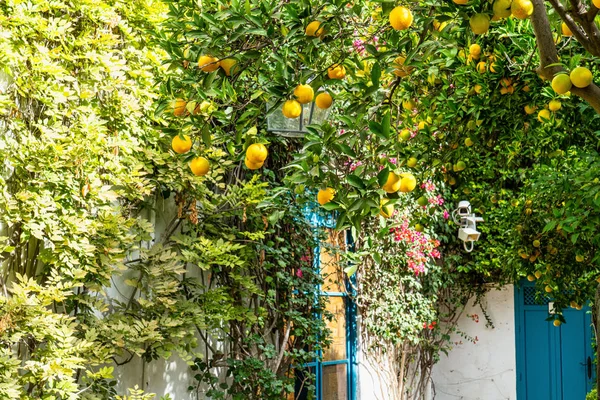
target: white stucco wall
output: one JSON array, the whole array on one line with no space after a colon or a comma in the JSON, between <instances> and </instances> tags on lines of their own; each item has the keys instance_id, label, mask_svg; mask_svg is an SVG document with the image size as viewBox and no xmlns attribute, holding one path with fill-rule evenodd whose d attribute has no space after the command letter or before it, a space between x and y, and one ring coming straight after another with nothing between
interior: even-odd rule
<instances>
[{"instance_id":1,"label":"white stucco wall","mask_svg":"<svg viewBox=\"0 0 600 400\"><path fill-rule=\"evenodd\" d=\"M514 286L504 286L501 290L492 289L485 297L486 310L490 316L495 328L487 328L485 319L479 306L473 306L471 301L462 316L458 325L459 329L471 337L477 337L478 341L474 344L455 334L452 338L452 342L463 343L454 346L447 356L442 354L440 362L433 368L433 399L438 400L516 400L516 366L515 343L514 298ZM474 314L479 315L479 322L468 316Z\"/></svg>"}]
</instances>

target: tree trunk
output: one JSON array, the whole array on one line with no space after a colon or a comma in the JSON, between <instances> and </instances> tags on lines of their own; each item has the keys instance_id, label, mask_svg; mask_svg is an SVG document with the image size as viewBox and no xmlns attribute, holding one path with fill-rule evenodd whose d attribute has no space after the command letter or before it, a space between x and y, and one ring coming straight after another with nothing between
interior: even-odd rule
<instances>
[{"instance_id":1,"label":"tree trunk","mask_svg":"<svg viewBox=\"0 0 600 400\"><path fill-rule=\"evenodd\" d=\"M550 81L558 73L565 70L559 63L558 52L553 37L544 0L531 0L534 5L534 10L531 19L539 51L540 61L540 65L537 71L543 78ZM591 106L600 114L600 88L592 82L589 86L582 88L572 87L571 92L585 100Z\"/></svg>"},{"instance_id":2,"label":"tree trunk","mask_svg":"<svg viewBox=\"0 0 600 400\"><path fill-rule=\"evenodd\" d=\"M592 310L592 321L594 325L594 334L596 337L596 388L596 399L600 400L600 362L598 362L598 354L600 354L600 340L598 340L598 322L600 322L600 282L596 288L596 297L594 300L594 310Z\"/></svg>"}]
</instances>

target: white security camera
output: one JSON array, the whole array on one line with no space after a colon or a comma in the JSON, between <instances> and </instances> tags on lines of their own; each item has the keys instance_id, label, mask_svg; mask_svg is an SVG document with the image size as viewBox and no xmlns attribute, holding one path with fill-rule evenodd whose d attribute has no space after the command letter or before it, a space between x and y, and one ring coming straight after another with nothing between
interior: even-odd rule
<instances>
[{"instance_id":1,"label":"white security camera","mask_svg":"<svg viewBox=\"0 0 600 400\"><path fill-rule=\"evenodd\" d=\"M471 207L469 201L460 201L456 210L453 211L452 215L455 223L460 226L458 233L458 238L464 242L463 244L466 251L470 253L473 249L473 243L479 239L481 233L476 228L476 222L483 222L483 218L477 216L473 213L471 213Z\"/></svg>"}]
</instances>

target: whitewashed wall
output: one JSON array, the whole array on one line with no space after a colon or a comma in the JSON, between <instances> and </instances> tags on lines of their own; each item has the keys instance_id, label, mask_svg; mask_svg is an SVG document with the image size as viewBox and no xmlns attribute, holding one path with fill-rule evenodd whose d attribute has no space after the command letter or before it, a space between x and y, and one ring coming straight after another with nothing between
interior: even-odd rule
<instances>
[{"instance_id":1,"label":"whitewashed wall","mask_svg":"<svg viewBox=\"0 0 600 400\"><path fill-rule=\"evenodd\" d=\"M440 362L433 368L433 399L438 400L516 400L516 366L515 343L514 298L514 287L510 285L498 290L491 290L485 298L486 310L495 324L495 329L487 328L484 316L479 306L472 306L472 300L463 314L459 323L459 328L469 336L478 338L477 343L471 343L457 335L453 336L452 341L462 343L456 346L449 352L448 356L442 355ZM478 314L479 323L466 315Z\"/></svg>"}]
</instances>

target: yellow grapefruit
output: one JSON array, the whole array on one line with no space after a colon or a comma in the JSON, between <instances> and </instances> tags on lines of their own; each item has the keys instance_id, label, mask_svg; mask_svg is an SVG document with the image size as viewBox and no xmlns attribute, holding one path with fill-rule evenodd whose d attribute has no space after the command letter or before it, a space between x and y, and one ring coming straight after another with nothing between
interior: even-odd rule
<instances>
[{"instance_id":1,"label":"yellow grapefruit","mask_svg":"<svg viewBox=\"0 0 600 400\"><path fill-rule=\"evenodd\" d=\"M176 99L173 104L173 114L178 117L181 117L186 115L187 114L187 110L186 109L187 103L185 100L181 99Z\"/></svg>"},{"instance_id":2,"label":"yellow grapefruit","mask_svg":"<svg viewBox=\"0 0 600 400\"><path fill-rule=\"evenodd\" d=\"M404 174L400 174L401 179L400 180L400 186L399 190L404 193L406 193L410 192L414 190L416 186L416 180L414 176L412 174L408 173L402 173Z\"/></svg>"},{"instance_id":3,"label":"yellow grapefruit","mask_svg":"<svg viewBox=\"0 0 600 400\"><path fill-rule=\"evenodd\" d=\"M190 168L194 174L194 175L198 176L202 176L206 175L209 171L210 167L209 161L206 158L202 157L195 157L190 163Z\"/></svg>"},{"instance_id":4,"label":"yellow grapefruit","mask_svg":"<svg viewBox=\"0 0 600 400\"><path fill-rule=\"evenodd\" d=\"M328 77L331 79L344 79L345 75L346 75L346 71L344 66L337 64L336 64L329 68L328 69Z\"/></svg>"},{"instance_id":5,"label":"yellow grapefruit","mask_svg":"<svg viewBox=\"0 0 600 400\"><path fill-rule=\"evenodd\" d=\"M545 109L538 111L538 117L537 117L540 122L545 123L549 121L551 117L550 111L546 109Z\"/></svg>"},{"instance_id":6,"label":"yellow grapefruit","mask_svg":"<svg viewBox=\"0 0 600 400\"><path fill-rule=\"evenodd\" d=\"M382 186L382 189L388 193L394 193L400 190L401 180L401 178L393 172L390 172L387 179L386 183Z\"/></svg>"},{"instance_id":7,"label":"yellow grapefruit","mask_svg":"<svg viewBox=\"0 0 600 400\"><path fill-rule=\"evenodd\" d=\"M199 57L198 62L198 67L204 72L211 72L215 71L219 68L220 64L218 58L206 55L204 55Z\"/></svg>"},{"instance_id":8,"label":"yellow grapefruit","mask_svg":"<svg viewBox=\"0 0 600 400\"><path fill-rule=\"evenodd\" d=\"M300 84L295 88L293 93L296 98L296 99L300 104L304 104L312 102L314 97L314 91L312 87L310 85L306 85Z\"/></svg>"},{"instance_id":9,"label":"yellow grapefruit","mask_svg":"<svg viewBox=\"0 0 600 400\"><path fill-rule=\"evenodd\" d=\"M236 59L229 58L221 61L220 62L220 66L224 71L226 75L227 76L231 76L231 72L235 72L235 66L237 63ZM234 71L231 70L233 69Z\"/></svg>"},{"instance_id":10,"label":"yellow grapefruit","mask_svg":"<svg viewBox=\"0 0 600 400\"><path fill-rule=\"evenodd\" d=\"M264 162L262 162L256 163L249 160L247 159L249 158L245 158L245 164L247 168L251 170L255 170L260 168L263 166Z\"/></svg>"},{"instance_id":11,"label":"yellow grapefruit","mask_svg":"<svg viewBox=\"0 0 600 400\"><path fill-rule=\"evenodd\" d=\"M390 204L388 204L390 200L386 198L382 198L380 204L380 215L384 217L384 218L388 218L392 216L394 212L394 205Z\"/></svg>"},{"instance_id":12,"label":"yellow grapefruit","mask_svg":"<svg viewBox=\"0 0 600 400\"><path fill-rule=\"evenodd\" d=\"M562 35L567 36L572 36L573 34L572 32L565 22L562 22L561 27Z\"/></svg>"},{"instance_id":13,"label":"yellow grapefruit","mask_svg":"<svg viewBox=\"0 0 600 400\"><path fill-rule=\"evenodd\" d=\"M479 13L472 16L469 21L472 30L474 34L483 34L487 32L489 28L490 24L490 17L486 14Z\"/></svg>"},{"instance_id":14,"label":"yellow grapefruit","mask_svg":"<svg viewBox=\"0 0 600 400\"><path fill-rule=\"evenodd\" d=\"M318 194L317 195L317 200L320 205L323 205L330 202L335 196L335 191L333 188L327 187L329 188L319 190Z\"/></svg>"},{"instance_id":15,"label":"yellow grapefruit","mask_svg":"<svg viewBox=\"0 0 600 400\"><path fill-rule=\"evenodd\" d=\"M551 100L549 103L548 108L551 110L549 111L555 112L561 109L561 102L557 100Z\"/></svg>"},{"instance_id":16,"label":"yellow grapefruit","mask_svg":"<svg viewBox=\"0 0 600 400\"><path fill-rule=\"evenodd\" d=\"M172 148L176 153L181 154L188 152L191 148L192 146L192 142L189 136L185 135L183 139L181 139L179 135L176 135L172 140L171 144Z\"/></svg>"},{"instance_id":17,"label":"yellow grapefruit","mask_svg":"<svg viewBox=\"0 0 600 400\"><path fill-rule=\"evenodd\" d=\"M513 16L519 19L525 19L529 17L533 12L533 7L534 9L533 3L529 0L513 0L511 6L511 12Z\"/></svg>"},{"instance_id":18,"label":"yellow grapefruit","mask_svg":"<svg viewBox=\"0 0 600 400\"><path fill-rule=\"evenodd\" d=\"M261 163L265 161L268 155L268 151L266 147L261 143L254 143L249 146L246 151L246 159L253 163Z\"/></svg>"},{"instance_id":19,"label":"yellow grapefruit","mask_svg":"<svg viewBox=\"0 0 600 400\"><path fill-rule=\"evenodd\" d=\"M300 103L298 101L294 100L288 100L283 104L282 111L283 115L287 118L293 119L299 117L302 111L302 107Z\"/></svg>"},{"instance_id":20,"label":"yellow grapefruit","mask_svg":"<svg viewBox=\"0 0 600 400\"><path fill-rule=\"evenodd\" d=\"M332 97L329 93L325 92L318 94L315 100L315 103L318 108L323 109L327 109L331 106L333 101Z\"/></svg>"},{"instance_id":21,"label":"yellow grapefruit","mask_svg":"<svg viewBox=\"0 0 600 400\"><path fill-rule=\"evenodd\" d=\"M592 83L593 78L592 74L590 70L584 67L577 67L572 71L570 75L570 79L573 85L579 88L584 88L588 86Z\"/></svg>"},{"instance_id":22,"label":"yellow grapefruit","mask_svg":"<svg viewBox=\"0 0 600 400\"><path fill-rule=\"evenodd\" d=\"M389 21L392 27L396 30L404 30L409 28L412 24L413 20L413 16L411 12L408 8L402 6L398 6L391 11L389 17Z\"/></svg>"},{"instance_id":23,"label":"yellow grapefruit","mask_svg":"<svg viewBox=\"0 0 600 400\"><path fill-rule=\"evenodd\" d=\"M570 78L569 75L565 74L559 74L554 77L552 81L551 85L554 91L558 94L564 94L570 90L572 86L572 83Z\"/></svg>"}]
</instances>

